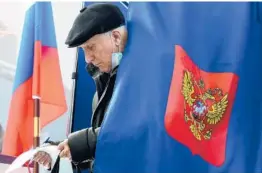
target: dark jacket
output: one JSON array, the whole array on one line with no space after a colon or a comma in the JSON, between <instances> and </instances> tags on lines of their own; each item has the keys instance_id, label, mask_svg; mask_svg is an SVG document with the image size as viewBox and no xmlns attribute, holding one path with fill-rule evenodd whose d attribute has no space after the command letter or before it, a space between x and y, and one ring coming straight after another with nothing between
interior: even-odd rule
<instances>
[{"instance_id":1,"label":"dark jacket","mask_svg":"<svg viewBox=\"0 0 262 173\"><path fill-rule=\"evenodd\" d=\"M73 166L74 169L91 169L95 157L95 153L97 137L99 133L102 122L104 118L104 115L108 106L112 96L116 78L117 71L118 67L115 68L110 74L106 73L101 73L96 67L89 63L86 68L87 72L91 75L95 82L96 86L96 92L94 100L98 100L98 103L94 102L93 105L94 108L91 122L93 127L77 131L69 135L68 140L69 145L72 158ZM48 141L52 145L57 145L61 142ZM55 168L54 172L58 170Z\"/></svg>"},{"instance_id":2,"label":"dark jacket","mask_svg":"<svg viewBox=\"0 0 262 173\"><path fill-rule=\"evenodd\" d=\"M69 145L73 163L77 164L80 168L88 168L93 161L95 157L95 153L97 137L99 133L102 122L113 93L116 77L118 67L116 67L110 74L106 74L106 73L96 75L92 75L95 81L96 85L98 100L98 102L92 116L92 127L75 132L69 135L68 139L68 143ZM86 160L92 160L90 161L86 162L88 161Z\"/></svg>"}]
</instances>

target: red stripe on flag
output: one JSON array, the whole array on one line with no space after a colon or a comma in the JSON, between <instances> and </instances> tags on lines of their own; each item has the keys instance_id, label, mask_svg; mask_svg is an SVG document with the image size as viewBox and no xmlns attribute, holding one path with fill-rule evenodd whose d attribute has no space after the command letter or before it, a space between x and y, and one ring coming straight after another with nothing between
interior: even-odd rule
<instances>
[{"instance_id":1,"label":"red stripe on flag","mask_svg":"<svg viewBox=\"0 0 262 173\"><path fill-rule=\"evenodd\" d=\"M23 152L28 150L32 147L33 143L33 101L32 96L36 95L40 96L41 100L40 107L40 120L41 128L62 115L66 112L67 108L60 68L58 54L57 49L41 45L41 42L35 42L35 58L34 65L33 76L17 88L12 98L7 128L4 140L3 149L3 154L7 155L16 156Z\"/></svg>"},{"instance_id":2,"label":"red stripe on flag","mask_svg":"<svg viewBox=\"0 0 262 173\"><path fill-rule=\"evenodd\" d=\"M11 100L9 115L6 132L5 133L4 141L2 150L2 154L14 156L16 156L27 150L31 148L33 143L33 114L32 89L32 78L31 78L25 82L15 91Z\"/></svg>"}]
</instances>

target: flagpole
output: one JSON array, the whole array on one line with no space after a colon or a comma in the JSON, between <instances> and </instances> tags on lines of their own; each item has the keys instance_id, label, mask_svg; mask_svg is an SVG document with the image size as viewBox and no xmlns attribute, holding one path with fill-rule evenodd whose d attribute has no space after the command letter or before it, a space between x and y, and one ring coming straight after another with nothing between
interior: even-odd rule
<instances>
[{"instance_id":1,"label":"flagpole","mask_svg":"<svg viewBox=\"0 0 262 173\"><path fill-rule=\"evenodd\" d=\"M34 106L34 130L33 143L33 147L35 148L39 147L40 143L40 97L38 96L33 96ZM33 173L39 173L39 166L37 162L34 162L34 166Z\"/></svg>"}]
</instances>

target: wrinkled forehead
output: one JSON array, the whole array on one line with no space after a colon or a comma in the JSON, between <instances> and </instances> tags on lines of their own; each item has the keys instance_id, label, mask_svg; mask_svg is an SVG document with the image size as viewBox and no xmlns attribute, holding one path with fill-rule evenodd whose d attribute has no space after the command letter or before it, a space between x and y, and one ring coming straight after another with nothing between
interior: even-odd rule
<instances>
[{"instance_id":1,"label":"wrinkled forehead","mask_svg":"<svg viewBox=\"0 0 262 173\"><path fill-rule=\"evenodd\" d=\"M79 46L83 48L84 47L90 47L90 46L98 44L103 42L107 40L109 35L108 33L104 33L102 34L98 34L92 37L85 42L81 45Z\"/></svg>"}]
</instances>

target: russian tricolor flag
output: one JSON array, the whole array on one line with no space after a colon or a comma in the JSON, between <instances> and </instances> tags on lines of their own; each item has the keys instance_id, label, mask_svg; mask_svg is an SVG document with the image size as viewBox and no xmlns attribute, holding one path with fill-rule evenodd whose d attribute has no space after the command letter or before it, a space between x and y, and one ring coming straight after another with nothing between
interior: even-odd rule
<instances>
[{"instance_id":1,"label":"russian tricolor flag","mask_svg":"<svg viewBox=\"0 0 262 173\"><path fill-rule=\"evenodd\" d=\"M17 66L12 99L10 105L10 109L6 133L5 135L3 147L3 154L14 156L16 156L31 148L33 144L34 119L33 104L32 96L37 96L41 98L40 107L40 126L41 128L65 113L67 109L59 62L54 23L51 2L34 2L26 12L20 49Z\"/></svg>"}]
</instances>

